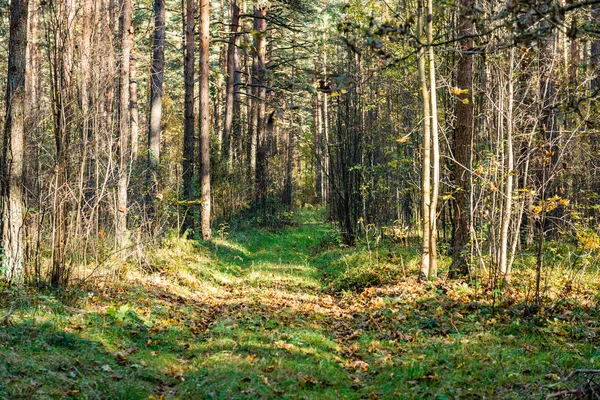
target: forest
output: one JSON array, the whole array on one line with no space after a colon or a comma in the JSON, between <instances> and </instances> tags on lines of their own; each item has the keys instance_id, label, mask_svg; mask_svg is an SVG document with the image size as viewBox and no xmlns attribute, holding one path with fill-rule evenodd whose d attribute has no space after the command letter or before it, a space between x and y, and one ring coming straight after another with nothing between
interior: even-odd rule
<instances>
[{"instance_id":1,"label":"forest","mask_svg":"<svg viewBox=\"0 0 600 400\"><path fill-rule=\"evenodd\" d=\"M600 0L203 0L0 0L0 399L600 399Z\"/></svg>"}]
</instances>

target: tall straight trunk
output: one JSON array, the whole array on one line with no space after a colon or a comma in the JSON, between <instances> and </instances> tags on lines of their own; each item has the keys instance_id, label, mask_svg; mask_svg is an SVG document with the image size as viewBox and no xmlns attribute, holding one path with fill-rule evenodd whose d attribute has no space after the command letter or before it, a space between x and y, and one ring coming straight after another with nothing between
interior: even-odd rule
<instances>
[{"instance_id":1,"label":"tall straight trunk","mask_svg":"<svg viewBox=\"0 0 600 400\"><path fill-rule=\"evenodd\" d=\"M226 83L221 78L219 74L214 86L216 90L215 97L213 104L213 116L212 121L213 129L218 139L218 153L221 158L227 161L226 153L230 150L224 147L229 147L229 143L225 145L224 131L221 126L221 118L224 118L224 109L226 101L226 96L225 89ZM227 34L224 29L227 10L224 0L219 0L218 10L213 8L213 16L217 13L219 26L224 28L218 28L218 41L220 42L218 64L220 71L224 71L226 76L228 69L228 62L227 54L228 42L225 38ZM229 141L230 137L226 139Z\"/></svg>"},{"instance_id":2,"label":"tall straight trunk","mask_svg":"<svg viewBox=\"0 0 600 400\"><path fill-rule=\"evenodd\" d=\"M256 155L255 188L255 202L260 204L264 203L267 187L266 164L267 160L266 137L266 54L266 41L267 27L266 18L267 12L266 8L255 8L254 13L254 28L256 32L255 46L256 50L256 69L253 71L256 75L256 115L255 119Z\"/></svg>"},{"instance_id":3,"label":"tall straight trunk","mask_svg":"<svg viewBox=\"0 0 600 400\"><path fill-rule=\"evenodd\" d=\"M467 275L469 271L470 258L469 251L472 214L471 193L472 188L471 167L474 125L473 69L473 54L469 53L473 50L473 39L469 36L474 34L475 27L473 14L474 0L461 0L459 10L458 26L459 24L458 36L463 38L459 41L459 47L461 51L457 65L456 82L458 90L458 99L456 107L456 125L454 141L454 172L455 176L454 207L453 256L451 267L451 275Z\"/></svg>"},{"instance_id":4,"label":"tall straight trunk","mask_svg":"<svg viewBox=\"0 0 600 400\"><path fill-rule=\"evenodd\" d=\"M150 97L150 114L149 118L147 167L148 175L147 177L148 185L147 201L149 218L152 224L155 217L156 211L156 197L158 192L159 176L158 168L160 160L160 146L162 114L162 98L163 92L164 70L165 24L166 23L165 8L165 0L154 0L154 17L155 21L153 51L153 61L151 66L150 87L151 92Z\"/></svg>"},{"instance_id":5,"label":"tall straight trunk","mask_svg":"<svg viewBox=\"0 0 600 400\"><path fill-rule=\"evenodd\" d=\"M314 142L315 154L315 183L316 201L318 204L322 204L323 198L323 130L321 107L321 95L318 90L315 98L314 119L314 124L315 138Z\"/></svg>"},{"instance_id":6,"label":"tall straight trunk","mask_svg":"<svg viewBox=\"0 0 600 400\"><path fill-rule=\"evenodd\" d=\"M74 81L73 77L74 59L74 35L75 5L74 0L63 0L54 4L60 11L60 17L57 21L58 25L55 35L54 58L54 93L54 129L56 152L56 164L54 170L53 225L52 234L52 244L50 280L53 286L61 286L66 284L69 278L68 268L66 258L68 235L68 208L69 204L68 185L70 180L71 142L74 107Z\"/></svg>"},{"instance_id":7,"label":"tall straight trunk","mask_svg":"<svg viewBox=\"0 0 600 400\"><path fill-rule=\"evenodd\" d=\"M114 35L115 23L115 0L102 0L102 6L104 18L102 18L103 26L102 25L103 36L106 41L106 57L101 58L105 62L104 69L103 79L107 84L105 97L105 101L103 105L103 124L109 132L113 130L113 117L114 99L116 87L114 77L116 74L115 68L116 60Z\"/></svg>"},{"instance_id":8,"label":"tall straight trunk","mask_svg":"<svg viewBox=\"0 0 600 400\"><path fill-rule=\"evenodd\" d=\"M209 30L210 16L210 4L209 0L200 0L200 6L199 15L200 19L199 28L200 41L199 46L199 119L200 144L199 171L201 191L201 216L202 238L205 240L210 240L212 236L211 227L211 180L210 157L210 127L209 78L210 34Z\"/></svg>"},{"instance_id":9,"label":"tall straight trunk","mask_svg":"<svg viewBox=\"0 0 600 400\"><path fill-rule=\"evenodd\" d=\"M250 85L248 85L248 95L248 121L249 143L248 147L249 169L250 177L252 182L255 182L256 170L256 162L258 142L258 108L259 104L258 95L258 55L256 51L254 51L252 57L251 70L249 67L250 77ZM257 49L257 41L254 37L254 49ZM256 32L256 27L253 28Z\"/></svg>"},{"instance_id":10,"label":"tall straight trunk","mask_svg":"<svg viewBox=\"0 0 600 400\"><path fill-rule=\"evenodd\" d=\"M116 246L119 251L123 251L127 245L126 235L127 223L127 213L129 165L130 157L129 147L130 133L130 115L129 111L130 103L130 73L132 22L132 4L131 0L120 0L121 13L120 18L120 33L121 53L120 58L121 63L119 73L119 93L118 114L119 118L117 144L117 203L115 233L115 240Z\"/></svg>"},{"instance_id":11,"label":"tall straight trunk","mask_svg":"<svg viewBox=\"0 0 600 400\"><path fill-rule=\"evenodd\" d=\"M287 149L286 172L284 184L284 190L283 203L289 208L291 208L293 201L293 178L295 137L294 139L295 121L295 99L294 95L295 87L295 68L292 66L291 76L292 84L290 95L290 111L287 144ZM292 61L296 58L295 46L292 51ZM294 46L296 42L295 33L292 40Z\"/></svg>"},{"instance_id":12,"label":"tall straight trunk","mask_svg":"<svg viewBox=\"0 0 600 400\"><path fill-rule=\"evenodd\" d=\"M183 162L182 160L183 190L185 200L190 201L194 200L193 180L194 174L195 136L194 86L195 50L195 6L196 0L186 0L184 24L185 39L184 54L184 84L185 88L184 113ZM183 231L194 228L194 220L193 215L189 215L191 210L188 209L182 225Z\"/></svg>"},{"instance_id":13,"label":"tall straight trunk","mask_svg":"<svg viewBox=\"0 0 600 400\"><path fill-rule=\"evenodd\" d=\"M232 138L231 138L233 145L231 146L232 150L231 158L235 165L240 165L244 150L244 143L242 135L241 94L241 77L242 77L240 52L236 50L234 62L235 66L234 75L233 100L233 115ZM237 43L239 43L239 34L238 36Z\"/></svg>"},{"instance_id":14,"label":"tall straight trunk","mask_svg":"<svg viewBox=\"0 0 600 400\"><path fill-rule=\"evenodd\" d=\"M231 173L233 162L233 156L235 143L232 139L232 134L235 115L235 104L236 79L239 79L237 62L237 48L240 14L240 10L237 4L236 0L230 0L229 8L230 18L229 39L227 47L227 61L225 113L223 132L223 158L227 161L228 169Z\"/></svg>"},{"instance_id":15,"label":"tall straight trunk","mask_svg":"<svg viewBox=\"0 0 600 400\"><path fill-rule=\"evenodd\" d=\"M138 159L139 147L139 116L138 95L137 72L137 67L136 58L134 53L135 49L135 43L134 34L132 30L131 37L132 41L130 65L130 108L131 116L130 114L131 122L131 161L135 163Z\"/></svg>"},{"instance_id":16,"label":"tall straight trunk","mask_svg":"<svg viewBox=\"0 0 600 400\"><path fill-rule=\"evenodd\" d=\"M23 258L23 190L22 185L25 142L24 130L25 122L25 80L27 37L28 0L12 0L10 6L10 32L8 47L8 67L6 97L6 116L0 167L0 217L2 228L1 245L3 249L2 266L2 275L5 280L15 282L22 282L24 277Z\"/></svg>"},{"instance_id":17,"label":"tall straight trunk","mask_svg":"<svg viewBox=\"0 0 600 400\"><path fill-rule=\"evenodd\" d=\"M508 250L509 228L511 219L512 209L513 173L514 167L513 144L512 145L513 137L512 133L513 129L513 110L514 88L513 80L514 56L515 50L514 46L510 51L509 69L508 78L508 108L506 116L506 137L504 147L506 166L505 171L506 179L504 195L504 206L502 215L501 230L501 243L499 263L499 270L502 278L506 282L510 282L510 271L508 261Z\"/></svg>"},{"instance_id":18,"label":"tall straight trunk","mask_svg":"<svg viewBox=\"0 0 600 400\"><path fill-rule=\"evenodd\" d=\"M427 20L427 38L429 58L429 69L431 112L431 122L430 127L431 131L432 157L432 178L433 184L431 193L430 210L430 239L429 243L430 247L429 258L430 256L429 275L430 278L437 276L438 265L437 260L437 205L439 189L440 173L440 157L438 128L436 84L434 50L432 45L433 41L433 0L427 0L427 7L428 11Z\"/></svg>"},{"instance_id":19,"label":"tall straight trunk","mask_svg":"<svg viewBox=\"0 0 600 400\"><path fill-rule=\"evenodd\" d=\"M39 9L36 1L29 1L26 60L25 83L25 130L30 138L27 146L34 149L29 158L29 162L24 162L24 185L29 185L28 196L25 191L23 200L26 208L39 207L43 204L41 190L42 181L41 174L40 144L42 139L42 131L40 127L41 111L42 87L43 79L41 69L40 47L38 42L38 38L40 34L38 17ZM33 214L24 228L24 262L33 261L34 281L38 282L41 278L40 241L42 216ZM0 235L2 228L0 216ZM0 143L0 159L2 158ZM2 240L0 236L0 248ZM0 172L2 168L0 164Z\"/></svg>"},{"instance_id":20,"label":"tall straight trunk","mask_svg":"<svg viewBox=\"0 0 600 400\"><path fill-rule=\"evenodd\" d=\"M84 140L89 139L90 133L90 121L89 100L90 102L89 89L90 85L89 83L92 69L91 58L91 44L92 30L91 28L93 15L92 0L83 0L83 24L82 33L81 56L81 80L80 85L82 118L83 118L82 130Z\"/></svg>"},{"instance_id":21,"label":"tall straight trunk","mask_svg":"<svg viewBox=\"0 0 600 400\"><path fill-rule=\"evenodd\" d=\"M600 39L594 38L591 44L590 54L590 58L593 75L591 82L591 89L593 93L596 97L600 96ZM591 22L594 24L600 24L600 4L596 4L592 6L591 15Z\"/></svg>"},{"instance_id":22,"label":"tall straight trunk","mask_svg":"<svg viewBox=\"0 0 600 400\"><path fill-rule=\"evenodd\" d=\"M329 113L328 96L323 94L321 106L321 115L323 131L323 168L324 172L322 190L322 202L327 205L329 201L331 188L330 177L330 166L329 143ZM325 34L323 37L322 61L323 60L322 73L324 80L327 75L327 51L325 45L327 43Z\"/></svg>"},{"instance_id":23,"label":"tall straight trunk","mask_svg":"<svg viewBox=\"0 0 600 400\"><path fill-rule=\"evenodd\" d=\"M423 155L422 176L422 231L423 236L420 279L427 279L430 274L430 251L431 227L430 223L431 195L431 124L430 99L426 72L425 57L425 47L421 46L418 52L418 71L422 97L423 115L423 146L422 151ZM425 36L423 31L425 23L425 8L423 2L425 0L419 0L419 7L418 24L417 31L422 43Z\"/></svg>"}]
</instances>

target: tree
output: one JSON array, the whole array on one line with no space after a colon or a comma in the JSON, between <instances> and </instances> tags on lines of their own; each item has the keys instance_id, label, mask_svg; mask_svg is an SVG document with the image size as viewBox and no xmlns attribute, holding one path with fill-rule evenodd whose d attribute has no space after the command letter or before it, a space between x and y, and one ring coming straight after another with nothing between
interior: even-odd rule
<instances>
[{"instance_id":1,"label":"tree","mask_svg":"<svg viewBox=\"0 0 600 400\"><path fill-rule=\"evenodd\" d=\"M419 7L418 32L421 43L425 42L427 46L420 46L418 53L418 67L423 106L423 127L424 131L422 177L422 191L423 239L421 265L421 278L425 279L437 276L437 202L439 183L439 148L435 69L435 63L433 47L433 13L432 0L427 0L427 14L425 14L425 6L423 0L419 1ZM429 67L429 75L427 76L425 56L428 55Z\"/></svg>"},{"instance_id":2,"label":"tree","mask_svg":"<svg viewBox=\"0 0 600 400\"><path fill-rule=\"evenodd\" d=\"M156 198L158 193L160 152L162 113L162 102L163 92L164 70L165 27L166 23L165 12L165 0L154 0L154 19L155 24L154 31L153 54L150 79L150 111L148 135L148 153L147 157L148 167L148 213L152 224L156 213Z\"/></svg>"},{"instance_id":3,"label":"tree","mask_svg":"<svg viewBox=\"0 0 600 400\"><path fill-rule=\"evenodd\" d=\"M184 85L185 89L184 118L183 156L182 165L183 189L185 200L189 202L193 201L195 196L193 182L194 173L195 127L194 94L194 77L195 29L195 0L186 0L185 16L184 21L185 44L184 49ZM194 220L192 215L186 215L182 227L182 231L194 228ZM191 210L188 208L187 213Z\"/></svg>"},{"instance_id":4,"label":"tree","mask_svg":"<svg viewBox=\"0 0 600 400\"><path fill-rule=\"evenodd\" d=\"M130 68L132 37L133 33L132 24L133 12L131 0L120 0L121 13L120 18L120 43L121 49L119 75L118 127L117 138L117 205L116 214L115 241L117 249L123 251L126 246L128 195L130 153L129 149L130 131Z\"/></svg>"},{"instance_id":5,"label":"tree","mask_svg":"<svg viewBox=\"0 0 600 400\"><path fill-rule=\"evenodd\" d=\"M254 12L254 48L255 52L253 64L253 76L252 83L254 87L255 95L255 101L252 102L254 123L253 131L252 144L254 152L253 156L255 160L255 191L254 196L255 202L259 207L264 206L267 188L266 161L267 163L266 144L266 83L266 46L267 24L267 9L264 7L255 7Z\"/></svg>"},{"instance_id":6,"label":"tree","mask_svg":"<svg viewBox=\"0 0 600 400\"><path fill-rule=\"evenodd\" d=\"M201 194L201 220L202 238L205 240L210 240L212 236L211 225L211 176L210 153L210 105L209 101L210 97L209 77L210 35L209 27L210 21L210 4L209 0L200 0L199 18L199 33L200 37L199 50L199 123L200 140L199 171Z\"/></svg>"},{"instance_id":7,"label":"tree","mask_svg":"<svg viewBox=\"0 0 600 400\"><path fill-rule=\"evenodd\" d=\"M7 281L22 282L24 277L23 258L23 191L22 187L25 141L24 129L25 123L25 82L28 8L28 0L12 0L10 6L10 24L8 70L6 92L6 115L0 164L0 216L2 228L1 244L3 251L1 262L2 267L1 274Z\"/></svg>"},{"instance_id":8,"label":"tree","mask_svg":"<svg viewBox=\"0 0 600 400\"><path fill-rule=\"evenodd\" d=\"M228 165L228 170L231 171L233 160L234 149L235 143L232 137L233 127L235 118L239 118L239 115L235 115L236 108L235 105L235 92L240 89L236 85L236 80L240 80L237 74L239 68L238 65L237 48L239 39L240 10L237 4L236 0L230 0L229 9L230 16L229 33L229 39L227 47L227 60L225 106L225 115L223 129L223 157Z\"/></svg>"},{"instance_id":9,"label":"tree","mask_svg":"<svg viewBox=\"0 0 600 400\"><path fill-rule=\"evenodd\" d=\"M469 271L470 258L469 253L470 238L472 226L471 199L472 180L471 175L471 155L473 143L474 119L473 78L473 51L475 27L473 14L474 0L461 0L459 4L458 28L459 46L460 52L456 70L456 126L454 134L454 146L453 150L454 162L454 208L453 255L451 269L451 275L467 275Z\"/></svg>"}]
</instances>

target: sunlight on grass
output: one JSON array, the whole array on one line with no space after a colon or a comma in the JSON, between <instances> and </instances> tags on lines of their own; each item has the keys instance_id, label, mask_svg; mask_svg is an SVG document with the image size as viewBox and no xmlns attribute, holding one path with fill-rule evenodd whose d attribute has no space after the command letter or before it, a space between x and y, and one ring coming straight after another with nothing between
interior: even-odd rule
<instances>
[{"instance_id":1,"label":"sunlight on grass","mask_svg":"<svg viewBox=\"0 0 600 400\"><path fill-rule=\"evenodd\" d=\"M417 247L383 243L367 252L362 244L354 248L341 247L330 227L314 218L315 213L303 213L296 218L306 222L277 232L257 228L235 233L207 245L171 238L155 251L147 271L135 265L127 265L118 281L98 281L68 293L8 293L3 299L17 305L10 324L0 330L0 387L0 398L149 398L262 398L356 399L367 398L544 398L550 388L559 388L564 372L577 368L598 368L600 352L596 345L600 334L597 310L598 282L591 284L599 272L590 268L582 273L580 283L569 286L558 265L544 274L545 300L553 304L535 317L529 316L526 300L535 275L525 265L514 272L521 286L494 299L484 288L463 282L441 281L424 284L415 279L419 253Z\"/></svg>"}]
</instances>

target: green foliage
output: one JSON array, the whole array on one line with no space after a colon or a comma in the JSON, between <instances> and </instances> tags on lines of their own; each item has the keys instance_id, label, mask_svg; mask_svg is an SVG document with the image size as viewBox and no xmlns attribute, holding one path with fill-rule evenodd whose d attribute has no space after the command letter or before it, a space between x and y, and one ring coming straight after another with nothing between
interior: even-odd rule
<instances>
[{"instance_id":1,"label":"green foliage","mask_svg":"<svg viewBox=\"0 0 600 400\"><path fill-rule=\"evenodd\" d=\"M357 399L364 398L543 398L549 393L569 387L559 379L564 372L577 368L598 368L600 353L595 343L598 333L597 282L588 281L565 296L558 284L547 296L559 296L533 316L525 290L499 293L495 307L487 289L453 281L422 284L416 280L418 249L392 242L372 242L376 236L362 237L355 248L341 246L338 233L322 221L325 210L312 208L294 212L293 223L276 231L245 225L243 230L224 226L225 234L216 236L209 246L171 234L149 257L150 264L160 266L151 272L130 268L118 281L98 280L71 292L45 292L30 288L1 287L0 306L5 314L12 309L7 326L0 326L0 392L2 398L265 398ZM519 279L526 282L527 265Z\"/></svg>"}]
</instances>

